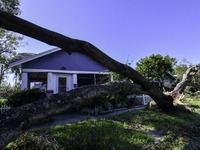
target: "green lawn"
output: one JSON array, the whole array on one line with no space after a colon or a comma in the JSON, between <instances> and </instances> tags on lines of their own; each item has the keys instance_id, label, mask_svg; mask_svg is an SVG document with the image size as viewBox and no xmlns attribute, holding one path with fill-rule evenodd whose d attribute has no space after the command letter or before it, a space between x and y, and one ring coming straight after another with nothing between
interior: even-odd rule
<instances>
[{"instance_id":1,"label":"green lawn","mask_svg":"<svg viewBox=\"0 0 200 150\"><path fill-rule=\"evenodd\" d=\"M190 101L188 102L194 110L194 113L178 112L179 111L168 113L156 110L137 110L112 117L113 118L86 120L75 123L55 126L47 128L30 130L19 138L18 137L17 141L9 144L6 149L50 149L54 149L53 146L62 149L100 149L104 150L109 149L113 150L116 149L151 149L190 149L194 150L196 149L200 149L200 101ZM144 131L161 131L163 138L156 145L152 136L150 135L144 134Z\"/></svg>"}]
</instances>

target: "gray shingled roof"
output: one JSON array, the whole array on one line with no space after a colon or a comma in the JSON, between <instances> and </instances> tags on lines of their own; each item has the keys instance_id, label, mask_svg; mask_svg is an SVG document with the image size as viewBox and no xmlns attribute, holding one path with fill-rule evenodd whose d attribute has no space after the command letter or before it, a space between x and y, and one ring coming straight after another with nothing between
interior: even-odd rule
<instances>
[{"instance_id":1,"label":"gray shingled roof","mask_svg":"<svg viewBox=\"0 0 200 150\"><path fill-rule=\"evenodd\" d=\"M11 63L24 59L31 56L35 55L37 54L31 53L19 53L9 62Z\"/></svg>"}]
</instances>

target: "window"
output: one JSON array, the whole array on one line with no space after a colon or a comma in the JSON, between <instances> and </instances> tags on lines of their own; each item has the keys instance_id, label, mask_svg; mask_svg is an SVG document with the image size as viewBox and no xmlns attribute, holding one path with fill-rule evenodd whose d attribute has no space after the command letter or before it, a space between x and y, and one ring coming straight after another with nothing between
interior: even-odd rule
<instances>
[{"instance_id":1,"label":"window","mask_svg":"<svg viewBox=\"0 0 200 150\"><path fill-rule=\"evenodd\" d=\"M78 80L77 78L78 82L78 87L85 85L89 85L94 84L94 74L78 74L77 76Z\"/></svg>"},{"instance_id":2,"label":"window","mask_svg":"<svg viewBox=\"0 0 200 150\"><path fill-rule=\"evenodd\" d=\"M66 81L67 81L66 77L59 77L58 80L58 93L63 92L67 91L66 90Z\"/></svg>"}]
</instances>

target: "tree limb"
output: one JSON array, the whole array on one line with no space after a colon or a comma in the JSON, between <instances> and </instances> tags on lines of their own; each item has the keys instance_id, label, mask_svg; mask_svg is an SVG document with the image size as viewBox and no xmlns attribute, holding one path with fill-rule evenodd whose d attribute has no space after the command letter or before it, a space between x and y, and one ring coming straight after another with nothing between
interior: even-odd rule
<instances>
[{"instance_id":1,"label":"tree limb","mask_svg":"<svg viewBox=\"0 0 200 150\"><path fill-rule=\"evenodd\" d=\"M51 45L57 46L63 49L70 54L70 53L75 52L83 53L84 54L88 56L92 59L101 64L112 71L120 74L121 75L129 78L136 83L142 85L152 98L156 102L158 106L164 110L170 110L173 106L173 101L172 97L168 96L167 96L155 86L147 80L145 78L132 68L126 65L120 63L110 57L97 48L93 45L85 41L70 38L52 31L46 29L14 16L0 10L0 27L20 33L41 41Z\"/></svg>"},{"instance_id":2,"label":"tree limb","mask_svg":"<svg viewBox=\"0 0 200 150\"><path fill-rule=\"evenodd\" d=\"M192 84L188 82L190 77L194 75L199 71L200 67L199 65L194 65L196 66L193 66L187 69L186 71L183 75L183 77L181 81L177 84L173 91L173 92L177 92L181 94L182 94L186 87L187 86L190 84Z\"/></svg>"},{"instance_id":3,"label":"tree limb","mask_svg":"<svg viewBox=\"0 0 200 150\"><path fill-rule=\"evenodd\" d=\"M12 109L0 115L0 150L10 142L14 140L22 133L26 131L43 119L50 116L60 113L65 110L71 108L80 106L85 103L89 100L95 98L115 93L123 92L127 92L139 94L143 93L148 94L150 94L148 92L143 89L140 85L132 83L124 82L112 82L106 84L85 86L63 93L53 95L49 98L44 99Z\"/></svg>"},{"instance_id":4,"label":"tree limb","mask_svg":"<svg viewBox=\"0 0 200 150\"><path fill-rule=\"evenodd\" d=\"M200 84L197 83L187 82L187 86L191 86L196 88L200 88Z\"/></svg>"}]
</instances>

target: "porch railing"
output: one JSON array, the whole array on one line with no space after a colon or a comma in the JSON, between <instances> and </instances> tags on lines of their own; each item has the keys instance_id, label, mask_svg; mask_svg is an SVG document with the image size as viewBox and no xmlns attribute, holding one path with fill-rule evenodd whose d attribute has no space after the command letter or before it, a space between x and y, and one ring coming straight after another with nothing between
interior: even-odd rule
<instances>
[{"instance_id":1,"label":"porch railing","mask_svg":"<svg viewBox=\"0 0 200 150\"><path fill-rule=\"evenodd\" d=\"M136 100L144 105L145 105L149 104L147 103L153 100L152 99L149 95L142 94L144 95L135 95L137 96L133 95L129 95L128 98L131 98L136 97Z\"/></svg>"},{"instance_id":2,"label":"porch railing","mask_svg":"<svg viewBox=\"0 0 200 150\"><path fill-rule=\"evenodd\" d=\"M1 103L0 108L0 112L2 113L10 109L11 109L11 107L7 105L2 105Z\"/></svg>"}]
</instances>

